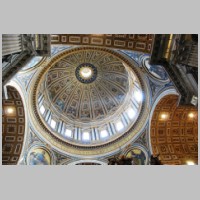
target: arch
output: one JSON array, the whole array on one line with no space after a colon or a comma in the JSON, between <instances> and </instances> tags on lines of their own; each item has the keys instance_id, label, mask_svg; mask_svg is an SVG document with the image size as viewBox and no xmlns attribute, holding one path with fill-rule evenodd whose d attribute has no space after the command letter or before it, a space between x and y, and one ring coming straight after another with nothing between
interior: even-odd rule
<instances>
[{"instance_id":1,"label":"arch","mask_svg":"<svg viewBox=\"0 0 200 200\"><path fill-rule=\"evenodd\" d=\"M5 165L13 165L17 164L21 154L23 146L25 130L25 114L23 101L21 96L16 88L11 86L7 86L7 89L8 99L3 99L2 102L2 164Z\"/></svg>"},{"instance_id":2,"label":"arch","mask_svg":"<svg viewBox=\"0 0 200 200\"><path fill-rule=\"evenodd\" d=\"M178 105L179 95L171 94L159 99L159 101L156 105L153 111L152 115L150 119L151 120L150 129L150 138L152 150L152 154L155 156L159 154L160 155L160 159L163 164L186 164L187 161L190 160L197 164L198 162L198 112L196 107L183 105Z\"/></svg>"},{"instance_id":3,"label":"arch","mask_svg":"<svg viewBox=\"0 0 200 200\"><path fill-rule=\"evenodd\" d=\"M74 161L73 163L73 161L69 163L63 163L63 165L67 164L68 165L107 165L107 163L101 161L95 160L77 160L79 161Z\"/></svg>"},{"instance_id":4,"label":"arch","mask_svg":"<svg viewBox=\"0 0 200 200\"><path fill-rule=\"evenodd\" d=\"M177 95L177 96L179 95L175 89L173 88L166 90L160 93L159 95L156 99L156 100L153 104L150 112L149 119L149 132L150 134L151 121L154 111L156 107L160 100L168 95ZM152 150L151 141L151 137L149 137L149 149L151 154L153 153Z\"/></svg>"}]
</instances>

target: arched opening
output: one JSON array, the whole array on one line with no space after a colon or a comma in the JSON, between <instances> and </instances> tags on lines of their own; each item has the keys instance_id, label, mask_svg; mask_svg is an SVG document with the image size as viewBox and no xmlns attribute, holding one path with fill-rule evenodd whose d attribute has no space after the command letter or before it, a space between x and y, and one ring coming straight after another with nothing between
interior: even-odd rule
<instances>
[{"instance_id":1,"label":"arched opening","mask_svg":"<svg viewBox=\"0 0 200 200\"><path fill-rule=\"evenodd\" d=\"M107 165L107 163L102 161L96 160L79 160L75 161L71 161L63 162L62 165Z\"/></svg>"},{"instance_id":2,"label":"arched opening","mask_svg":"<svg viewBox=\"0 0 200 200\"><path fill-rule=\"evenodd\" d=\"M14 87L8 86L7 87L7 91L8 99L2 99L2 164L5 165L13 165L17 164L21 153L24 139L25 125L25 119L24 106L21 97L19 93Z\"/></svg>"},{"instance_id":3,"label":"arched opening","mask_svg":"<svg viewBox=\"0 0 200 200\"><path fill-rule=\"evenodd\" d=\"M151 121L150 134L152 150L154 156L159 155L160 160L164 164L179 164L181 165L188 164L188 162L192 162L196 164L198 163L198 112L196 108L192 106L178 106L178 95L167 95L160 100L155 109Z\"/></svg>"}]
</instances>

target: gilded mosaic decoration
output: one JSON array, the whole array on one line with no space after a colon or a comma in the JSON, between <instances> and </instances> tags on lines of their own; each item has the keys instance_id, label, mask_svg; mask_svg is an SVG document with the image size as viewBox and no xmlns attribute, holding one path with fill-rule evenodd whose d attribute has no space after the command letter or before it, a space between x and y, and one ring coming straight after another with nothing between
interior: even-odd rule
<instances>
[{"instance_id":1,"label":"gilded mosaic decoration","mask_svg":"<svg viewBox=\"0 0 200 200\"><path fill-rule=\"evenodd\" d=\"M27 157L27 164L30 165L50 165L51 163L51 158L50 154L43 148L41 147L38 147L31 149L28 154Z\"/></svg>"},{"instance_id":2,"label":"gilded mosaic decoration","mask_svg":"<svg viewBox=\"0 0 200 200\"><path fill-rule=\"evenodd\" d=\"M146 159L147 159L145 154L141 149L137 148L134 148L128 152L126 156L128 158L132 158L132 164L135 165L145 165L146 161Z\"/></svg>"}]
</instances>

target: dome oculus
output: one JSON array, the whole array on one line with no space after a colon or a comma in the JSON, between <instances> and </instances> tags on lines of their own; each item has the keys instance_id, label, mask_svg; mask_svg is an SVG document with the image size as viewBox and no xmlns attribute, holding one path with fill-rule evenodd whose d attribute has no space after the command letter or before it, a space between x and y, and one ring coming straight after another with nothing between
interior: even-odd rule
<instances>
[{"instance_id":1,"label":"dome oculus","mask_svg":"<svg viewBox=\"0 0 200 200\"><path fill-rule=\"evenodd\" d=\"M83 67L80 71L80 73L82 77L82 78L87 79L91 77L92 75L92 70L88 67Z\"/></svg>"},{"instance_id":2,"label":"dome oculus","mask_svg":"<svg viewBox=\"0 0 200 200\"><path fill-rule=\"evenodd\" d=\"M97 76L97 68L93 65L90 63L83 63L79 65L76 69L75 74L77 79L82 83L92 83L94 80L95 82L95 80Z\"/></svg>"}]
</instances>

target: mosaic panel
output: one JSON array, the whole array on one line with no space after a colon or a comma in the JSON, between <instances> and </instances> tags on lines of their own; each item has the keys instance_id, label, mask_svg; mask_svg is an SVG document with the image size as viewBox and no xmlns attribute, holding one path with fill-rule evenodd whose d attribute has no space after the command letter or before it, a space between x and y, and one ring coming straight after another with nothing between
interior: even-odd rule
<instances>
[{"instance_id":1,"label":"mosaic panel","mask_svg":"<svg viewBox=\"0 0 200 200\"><path fill-rule=\"evenodd\" d=\"M51 155L49 153L45 148L40 147L36 147L31 149L30 150L28 153L26 161L28 165L50 165L52 161Z\"/></svg>"},{"instance_id":2,"label":"mosaic panel","mask_svg":"<svg viewBox=\"0 0 200 200\"><path fill-rule=\"evenodd\" d=\"M146 157L145 152L144 154L143 150L140 149L135 147L136 148L134 148L131 150L127 152L126 157L127 158L132 158L132 165L145 165L146 163L147 158Z\"/></svg>"}]
</instances>

